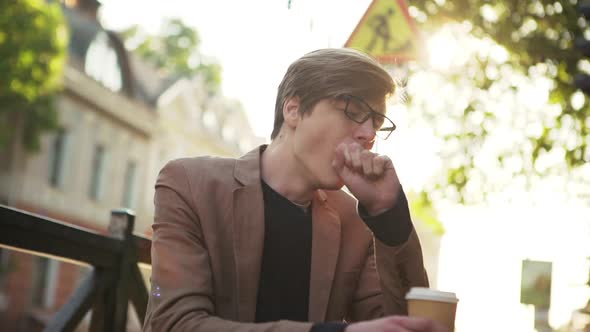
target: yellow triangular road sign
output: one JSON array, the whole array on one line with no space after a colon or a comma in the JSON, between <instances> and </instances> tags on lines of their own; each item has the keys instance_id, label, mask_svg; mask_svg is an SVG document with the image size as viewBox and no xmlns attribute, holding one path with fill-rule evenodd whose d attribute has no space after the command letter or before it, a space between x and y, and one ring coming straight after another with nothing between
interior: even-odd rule
<instances>
[{"instance_id":1,"label":"yellow triangular road sign","mask_svg":"<svg viewBox=\"0 0 590 332\"><path fill-rule=\"evenodd\" d=\"M421 44L418 31L413 20L409 15L407 6L404 0L373 0L369 7L344 46L361 50L373 56L381 63L397 63L420 58Z\"/></svg>"}]
</instances>

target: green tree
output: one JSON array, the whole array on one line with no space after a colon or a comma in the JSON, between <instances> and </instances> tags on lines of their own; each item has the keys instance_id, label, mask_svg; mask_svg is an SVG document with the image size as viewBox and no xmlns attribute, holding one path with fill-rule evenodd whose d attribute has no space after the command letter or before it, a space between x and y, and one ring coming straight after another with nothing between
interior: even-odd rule
<instances>
[{"instance_id":1,"label":"green tree","mask_svg":"<svg viewBox=\"0 0 590 332\"><path fill-rule=\"evenodd\" d=\"M512 132L520 135L511 145L494 151L495 162L515 177L523 176L529 180L554 173L579 176L574 181L583 181L582 167L590 161L589 100L573 85L573 74L590 69L590 62L574 49L573 40L588 31L588 24L576 10L577 0L536 0L524 1L502 0L498 1L478 0L416 0L411 2L410 12L427 37L446 26L459 24L470 39L480 42L486 50L478 50L460 67L432 74L431 78L452 85L455 93L465 95L462 102L448 103L444 114L435 114L426 107L417 107L434 126L440 125L440 120L454 122L454 130L436 132L443 140L443 145L452 146L443 156L443 169L446 174L432 191L441 190L462 202L477 200L468 194L468 186L476 180L480 182L487 176L476 163L491 137L502 121L512 122ZM513 103L508 111L490 105L502 99L512 98L526 88L527 84L536 84L544 80L548 82L549 97L547 104L536 109L518 110L523 107ZM506 56L499 60L494 51L496 46L506 51ZM549 155L557 156L558 162L549 163L545 157ZM414 72L430 70L416 66ZM531 123L541 125L531 130Z\"/></svg>"},{"instance_id":2,"label":"green tree","mask_svg":"<svg viewBox=\"0 0 590 332\"><path fill-rule=\"evenodd\" d=\"M149 35L138 26L134 26L122 32L128 46L133 51L169 75L178 76L185 76L202 75L211 90L215 91L219 88L221 81L221 67L218 63L207 61L207 58L199 51L200 39L197 31L186 25L179 19L171 19L164 22L162 30L156 35Z\"/></svg>"},{"instance_id":3,"label":"green tree","mask_svg":"<svg viewBox=\"0 0 590 332\"><path fill-rule=\"evenodd\" d=\"M0 142L0 149L4 148L18 133L26 149L30 151L38 150L40 145L40 136L43 132L57 128L58 124L57 112L54 106L54 96L60 91L68 37L67 29L59 4L55 3L50 4L42 0L26 0L18 1L0 0Z\"/></svg>"}]
</instances>

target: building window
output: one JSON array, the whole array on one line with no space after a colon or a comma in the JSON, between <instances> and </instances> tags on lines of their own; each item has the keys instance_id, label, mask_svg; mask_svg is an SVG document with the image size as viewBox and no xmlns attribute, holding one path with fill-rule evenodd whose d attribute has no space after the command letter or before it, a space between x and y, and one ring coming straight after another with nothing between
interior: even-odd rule
<instances>
[{"instance_id":1,"label":"building window","mask_svg":"<svg viewBox=\"0 0 590 332\"><path fill-rule=\"evenodd\" d=\"M128 208L132 208L135 197L135 189L137 168L137 164L133 161L128 161L125 173L123 193L122 202L122 206Z\"/></svg>"},{"instance_id":2,"label":"building window","mask_svg":"<svg viewBox=\"0 0 590 332\"><path fill-rule=\"evenodd\" d=\"M101 31L96 36L89 46L86 54L84 68L86 73L91 77L116 93L121 90L123 85L122 77L122 73L117 54L111 43L107 34Z\"/></svg>"},{"instance_id":3,"label":"building window","mask_svg":"<svg viewBox=\"0 0 590 332\"><path fill-rule=\"evenodd\" d=\"M50 184L55 187L59 187L63 186L64 168L65 163L66 151L67 135L65 129L60 129L57 133L53 141L51 148L50 175Z\"/></svg>"},{"instance_id":4,"label":"building window","mask_svg":"<svg viewBox=\"0 0 590 332\"><path fill-rule=\"evenodd\" d=\"M89 197L94 200L99 200L102 195L102 187L103 177L105 165L105 148L101 145L97 145L94 151L94 155L92 163L92 168L90 188L89 193Z\"/></svg>"},{"instance_id":5,"label":"building window","mask_svg":"<svg viewBox=\"0 0 590 332\"><path fill-rule=\"evenodd\" d=\"M44 257L35 257L36 262L33 280L32 295L32 304L35 306L45 308L50 308L54 305L57 282L58 271L59 265L59 261L54 260Z\"/></svg>"}]
</instances>

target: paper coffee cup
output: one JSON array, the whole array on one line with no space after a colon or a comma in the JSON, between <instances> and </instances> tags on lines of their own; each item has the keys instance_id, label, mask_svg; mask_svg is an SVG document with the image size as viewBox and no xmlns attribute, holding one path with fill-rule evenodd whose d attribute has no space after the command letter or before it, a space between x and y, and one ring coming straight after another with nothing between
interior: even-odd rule
<instances>
[{"instance_id":1,"label":"paper coffee cup","mask_svg":"<svg viewBox=\"0 0 590 332\"><path fill-rule=\"evenodd\" d=\"M450 331L454 331L454 324L457 304L458 300L454 292L445 292L427 288L417 287L413 287L406 295L406 299L408 303L408 315L416 317L426 317L438 322L447 327Z\"/></svg>"}]
</instances>

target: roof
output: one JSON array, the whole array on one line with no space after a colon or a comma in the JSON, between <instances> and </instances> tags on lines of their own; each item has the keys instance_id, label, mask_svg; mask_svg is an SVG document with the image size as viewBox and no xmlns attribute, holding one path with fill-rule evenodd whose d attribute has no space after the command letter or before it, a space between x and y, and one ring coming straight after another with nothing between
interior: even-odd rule
<instances>
[{"instance_id":1,"label":"roof","mask_svg":"<svg viewBox=\"0 0 590 332\"><path fill-rule=\"evenodd\" d=\"M150 64L125 49L124 42L118 33L105 29L101 26L99 22L83 14L74 8L70 8L63 6L63 11L70 29L70 38L68 50L69 54L69 64L80 71L85 72L85 63L87 52L93 40L102 32L108 36L111 47L115 49L122 74L123 88L119 93L125 94L129 98L142 102L150 106L154 109L159 96L176 81L175 77L167 76L163 74Z\"/></svg>"}]
</instances>

